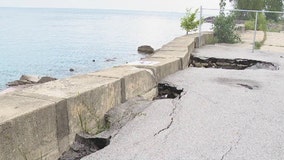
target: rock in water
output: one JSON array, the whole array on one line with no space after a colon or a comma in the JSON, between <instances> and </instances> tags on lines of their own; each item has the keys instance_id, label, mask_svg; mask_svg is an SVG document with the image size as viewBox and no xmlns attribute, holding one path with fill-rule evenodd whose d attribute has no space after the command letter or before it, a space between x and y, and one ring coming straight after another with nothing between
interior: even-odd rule
<instances>
[{"instance_id":1,"label":"rock in water","mask_svg":"<svg viewBox=\"0 0 284 160\"><path fill-rule=\"evenodd\" d=\"M147 45L143 45L139 47L138 48L138 52L150 54L154 53L154 50L151 46Z\"/></svg>"},{"instance_id":2,"label":"rock in water","mask_svg":"<svg viewBox=\"0 0 284 160\"><path fill-rule=\"evenodd\" d=\"M9 86L9 87L22 85L33 84L31 81L23 80L14 80L16 81L9 82L8 81L7 86Z\"/></svg>"},{"instance_id":3,"label":"rock in water","mask_svg":"<svg viewBox=\"0 0 284 160\"><path fill-rule=\"evenodd\" d=\"M30 76L32 75L22 75L20 78L20 80L17 80L10 82L7 83L7 86L11 87L13 86L28 85L32 85L40 83L43 83L55 80L57 80L56 78L48 77Z\"/></svg>"},{"instance_id":4,"label":"rock in water","mask_svg":"<svg viewBox=\"0 0 284 160\"><path fill-rule=\"evenodd\" d=\"M31 75L22 75L20 78L21 81L29 81L33 83L37 83L40 79L40 77L39 76Z\"/></svg>"}]
</instances>

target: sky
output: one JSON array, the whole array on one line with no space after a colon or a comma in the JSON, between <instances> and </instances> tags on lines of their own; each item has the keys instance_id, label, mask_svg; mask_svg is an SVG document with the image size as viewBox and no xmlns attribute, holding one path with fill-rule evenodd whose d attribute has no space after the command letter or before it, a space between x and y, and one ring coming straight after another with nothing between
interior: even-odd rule
<instances>
[{"instance_id":1,"label":"sky","mask_svg":"<svg viewBox=\"0 0 284 160\"><path fill-rule=\"evenodd\" d=\"M131 10L159 11L178 12L184 12L186 8L197 8L201 5L206 8L219 8L219 0L0 0L0 7L25 7L48 8L75 8L108 9Z\"/></svg>"}]
</instances>

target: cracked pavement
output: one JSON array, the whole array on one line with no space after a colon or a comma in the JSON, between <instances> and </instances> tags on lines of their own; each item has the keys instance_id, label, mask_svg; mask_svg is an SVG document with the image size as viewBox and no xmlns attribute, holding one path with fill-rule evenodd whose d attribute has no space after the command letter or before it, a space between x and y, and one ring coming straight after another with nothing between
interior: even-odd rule
<instances>
[{"instance_id":1,"label":"cracked pavement","mask_svg":"<svg viewBox=\"0 0 284 160\"><path fill-rule=\"evenodd\" d=\"M275 71L263 69L229 70L208 68L190 68L176 73L167 77L163 81L174 84L179 88L184 88L185 92L180 99L166 99L156 100L147 107L143 112L127 123L111 141L110 145L99 151L82 159L85 160L93 160L97 159L108 160L147 160L151 159L160 160L200 160L204 159L229 160L266 160L270 159L277 160L284 160L284 73L283 68L284 64L283 53L278 53L258 51L251 53L249 49L241 48L235 45L216 45L214 46L206 46L197 50L195 54L205 56L228 58L247 58L267 61L275 63L280 66L280 70ZM250 89L245 86L254 86Z\"/></svg>"}]
</instances>

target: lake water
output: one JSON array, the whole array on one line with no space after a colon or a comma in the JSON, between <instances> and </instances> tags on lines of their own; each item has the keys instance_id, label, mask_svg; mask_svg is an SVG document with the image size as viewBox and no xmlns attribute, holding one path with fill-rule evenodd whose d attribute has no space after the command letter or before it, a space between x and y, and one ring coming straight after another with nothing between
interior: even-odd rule
<instances>
[{"instance_id":1,"label":"lake water","mask_svg":"<svg viewBox=\"0 0 284 160\"><path fill-rule=\"evenodd\" d=\"M145 44L150 45L157 49L174 38L183 35L185 32L180 29L180 18L184 15L180 13L146 12L134 11L100 10L70 9L46 9L0 8L0 90L6 88L5 84L10 81L16 80L23 74L45 76L50 76L58 78L63 78L77 74L81 74L102 69L132 61L138 60L144 56L136 52L138 46ZM106 59L114 59L116 61L106 62ZM75 72L70 73L69 68L74 68Z\"/></svg>"}]
</instances>

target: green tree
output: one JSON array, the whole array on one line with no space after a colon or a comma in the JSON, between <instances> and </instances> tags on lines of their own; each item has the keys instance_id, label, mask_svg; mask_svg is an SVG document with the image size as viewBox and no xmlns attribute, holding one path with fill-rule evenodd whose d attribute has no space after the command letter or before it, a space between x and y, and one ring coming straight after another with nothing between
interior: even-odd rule
<instances>
[{"instance_id":1,"label":"green tree","mask_svg":"<svg viewBox=\"0 0 284 160\"><path fill-rule=\"evenodd\" d=\"M283 0L265 0L265 4L266 4L265 10L270 11L283 11ZM281 14L271 13L265 13L267 19L273 20L275 21L279 21L280 17L281 19Z\"/></svg>"},{"instance_id":2,"label":"green tree","mask_svg":"<svg viewBox=\"0 0 284 160\"><path fill-rule=\"evenodd\" d=\"M252 10L263 10L265 7L265 0L232 0L233 4L234 2L234 7L235 9ZM255 13L253 12L237 12L235 13L238 19L248 20L251 19L255 18Z\"/></svg>"},{"instance_id":3,"label":"green tree","mask_svg":"<svg viewBox=\"0 0 284 160\"><path fill-rule=\"evenodd\" d=\"M198 9L195 10L195 12L191 12L191 9L186 9L186 14L185 16L181 18L181 28L185 30L187 35L188 35L189 32L192 31L196 30L199 25L199 20L196 20L196 16L198 11Z\"/></svg>"},{"instance_id":4,"label":"green tree","mask_svg":"<svg viewBox=\"0 0 284 160\"><path fill-rule=\"evenodd\" d=\"M233 2L234 8L238 9L251 10L258 10L277 11L283 11L283 0L230 0L230 2ZM237 12L236 15L238 19L242 19L247 20L255 18L255 13L251 12ZM280 20L281 14L269 13L265 13L267 19L270 19L276 21Z\"/></svg>"}]
</instances>

